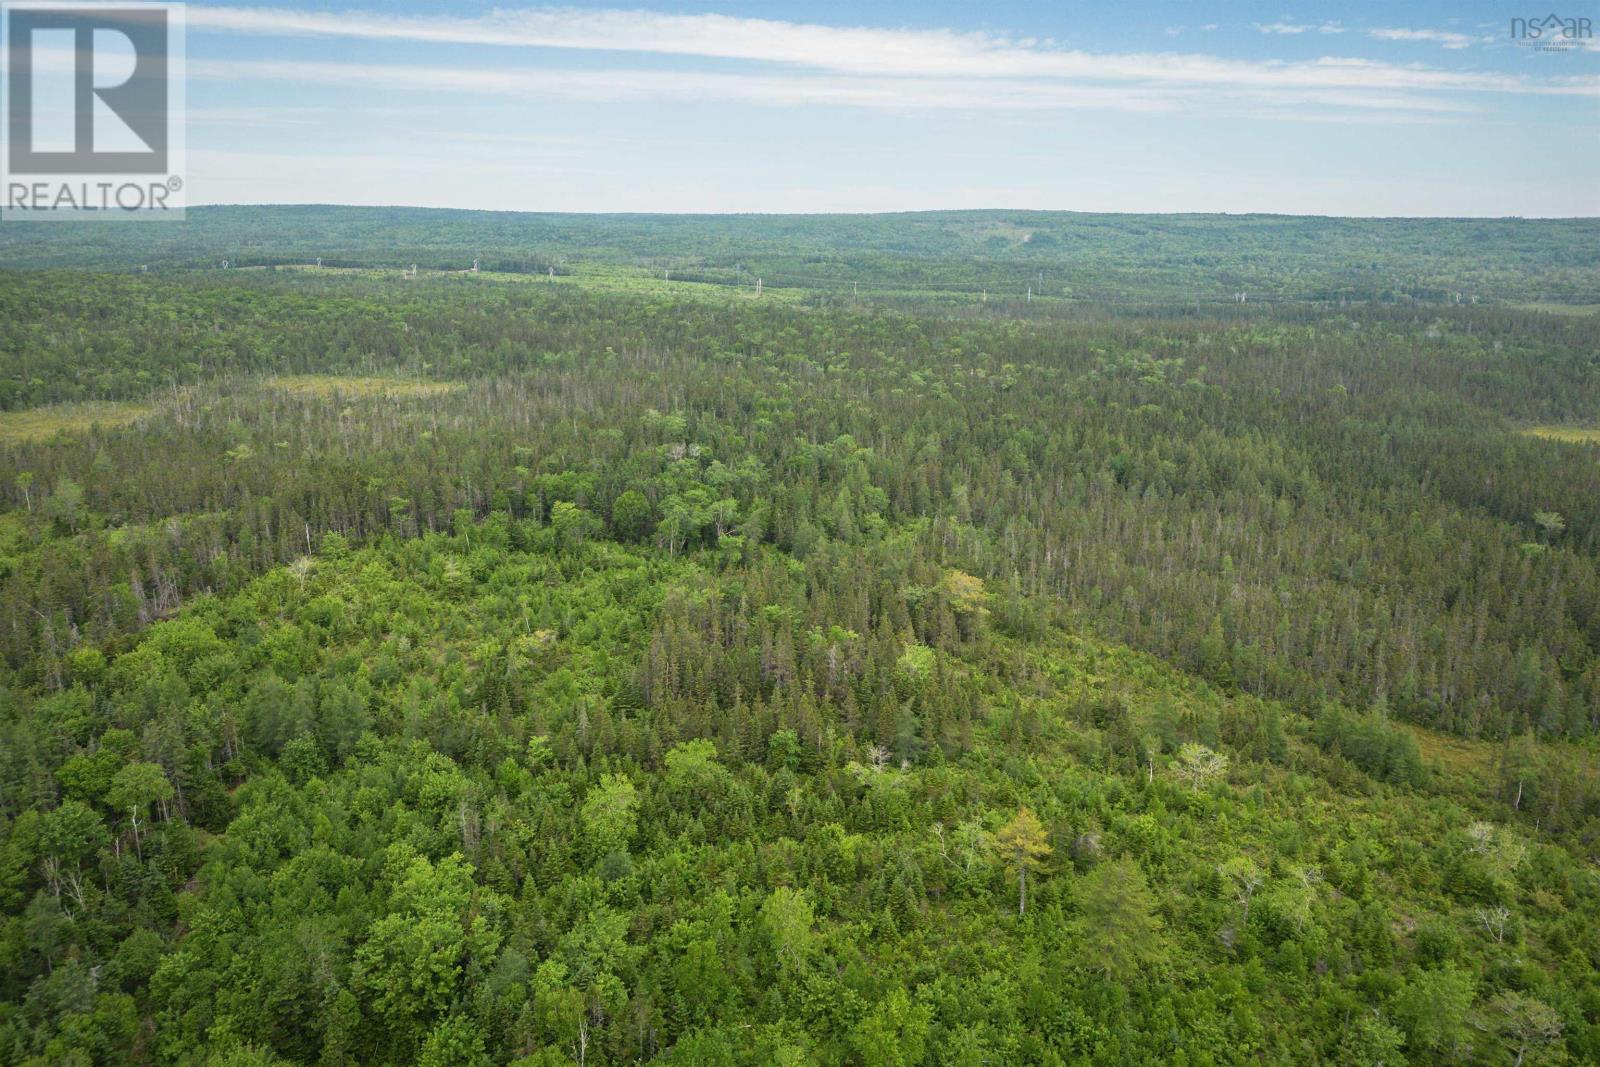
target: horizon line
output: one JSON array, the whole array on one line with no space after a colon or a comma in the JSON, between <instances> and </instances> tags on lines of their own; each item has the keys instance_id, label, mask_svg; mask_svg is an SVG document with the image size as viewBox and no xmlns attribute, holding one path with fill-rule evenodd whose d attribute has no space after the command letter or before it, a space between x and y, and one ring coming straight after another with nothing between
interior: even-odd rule
<instances>
[{"instance_id":1,"label":"horizon line","mask_svg":"<svg viewBox=\"0 0 1600 1067\"><path fill-rule=\"evenodd\" d=\"M1364 221L1504 221L1577 222L1600 221L1600 215L1456 215L1397 215L1393 214L1349 215L1304 212L1166 210L1128 211L1004 206L910 209L894 211L813 211L769 212L732 211L544 210L533 208L485 208L396 203L386 204L345 203L328 201L306 201L298 202L217 202L187 205L188 211L222 208L249 209L335 208L351 210L395 210L576 217L699 218L733 218L880 217L939 214L949 215L1012 212L1047 215L1083 215L1107 217L1165 217L1318 219Z\"/></svg>"}]
</instances>

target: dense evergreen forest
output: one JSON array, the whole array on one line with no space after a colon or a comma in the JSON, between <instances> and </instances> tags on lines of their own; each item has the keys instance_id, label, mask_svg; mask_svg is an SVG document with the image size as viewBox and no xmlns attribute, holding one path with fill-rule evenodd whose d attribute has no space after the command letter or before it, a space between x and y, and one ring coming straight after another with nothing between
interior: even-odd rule
<instances>
[{"instance_id":1,"label":"dense evergreen forest","mask_svg":"<svg viewBox=\"0 0 1600 1067\"><path fill-rule=\"evenodd\" d=\"M7 227L0 235L0 1002L0 1062L22 1064L1189 1064L1572 1064L1600 1062L1600 336L1597 223L1000 214L786 218L563 217L306 208L195 210L182 226Z\"/></svg>"}]
</instances>

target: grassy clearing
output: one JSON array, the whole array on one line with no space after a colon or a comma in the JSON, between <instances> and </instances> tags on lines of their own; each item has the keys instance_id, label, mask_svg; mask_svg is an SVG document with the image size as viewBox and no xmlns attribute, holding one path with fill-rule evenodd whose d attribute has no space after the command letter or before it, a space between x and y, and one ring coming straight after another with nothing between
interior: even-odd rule
<instances>
[{"instance_id":1,"label":"grassy clearing","mask_svg":"<svg viewBox=\"0 0 1600 1067\"><path fill-rule=\"evenodd\" d=\"M1522 310L1542 312L1557 315L1579 317L1592 315L1600 313L1600 305L1588 304L1564 304L1544 302L1513 303L1512 307Z\"/></svg>"},{"instance_id":2,"label":"grassy clearing","mask_svg":"<svg viewBox=\"0 0 1600 1067\"><path fill-rule=\"evenodd\" d=\"M1569 443L1600 444L1600 429L1569 426L1534 426L1521 431L1526 435Z\"/></svg>"},{"instance_id":3,"label":"grassy clearing","mask_svg":"<svg viewBox=\"0 0 1600 1067\"><path fill-rule=\"evenodd\" d=\"M17 411L0 412L0 443L18 443L51 438L59 434L82 434L96 427L109 428L126 424L151 413L154 409L150 404L130 402L82 402L52 405Z\"/></svg>"},{"instance_id":4,"label":"grassy clearing","mask_svg":"<svg viewBox=\"0 0 1600 1067\"><path fill-rule=\"evenodd\" d=\"M1493 791L1497 747L1493 742L1467 739L1445 734L1407 723L1398 723L1406 728L1416 739L1424 764L1442 771L1442 783L1458 787L1460 792L1481 795Z\"/></svg>"},{"instance_id":5,"label":"grassy clearing","mask_svg":"<svg viewBox=\"0 0 1600 1067\"><path fill-rule=\"evenodd\" d=\"M793 303L802 300L812 290L767 286L759 297L751 285L734 286L701 281L668 279L659 272L637 267L601 264L579 264L567 274L557 276L552 280L548 276L484 274L497 280L513 280L531 284L550 284L576 286L589 290L624 292L661 296L701 298L732 301L767 301L779 303Z\"/></svg>"},{"instance_id":6,"label":"grassy clearing","mask_svg":"<svg viewBox=\"0 0 1600 1067\"><path fill-rule=\"evenodd\" d=\"M464 388L464 383L374 376L350 376L308 374L275 377L267 380L267 385L272 388L300 395L358 397L426 397L448 394Z\"/></svg>"},{"instance_id":7,"label":"grassy clearing","mask_svg":"<svg viewBox=\"0 0 1600 1067\"><path fill-rule=\"evenodd\" d=\"M274 269L393 281L397 284L417 284L452 279L577 287L591 290L728 300L763 300L781 303L794 303L803 299L812 291L806 288L768 286L758 298L752 285L732 286L706 282L663 278L661 272L640 267L595 263L580 263L553 278L543 274L504 273L484 270L477 273L420 269L416 279L406 279L402 268L340 267L317 267L309 264L283 265ZM273 268L263 268L245 268L262 272Z\"/></svg>"}]
</instances>

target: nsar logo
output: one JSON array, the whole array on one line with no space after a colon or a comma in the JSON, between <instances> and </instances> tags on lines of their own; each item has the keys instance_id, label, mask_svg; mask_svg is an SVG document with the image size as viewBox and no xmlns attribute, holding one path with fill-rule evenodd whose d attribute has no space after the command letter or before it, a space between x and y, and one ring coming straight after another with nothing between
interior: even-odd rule
<instances>
[{"instance_id":1,"label":"nsar logo","mask_svg":"<svg viewBox=\"0 0 1600 1067\"><path fill-rule=\"evenodd\" d=\"M1518 44L1544 51L1565 51L1585 47L1593 38L1592 20L1588 17L1565 17L1553 13L1543 17L1511 18L1510 35Z\"/></svg>"}]
</instances>

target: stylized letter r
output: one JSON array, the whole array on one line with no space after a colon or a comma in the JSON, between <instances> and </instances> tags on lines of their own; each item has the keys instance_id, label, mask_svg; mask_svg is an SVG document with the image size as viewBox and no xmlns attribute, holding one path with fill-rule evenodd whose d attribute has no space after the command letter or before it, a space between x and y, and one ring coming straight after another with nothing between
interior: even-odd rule
<instances>
[{"instance_id":1,"label":"stylized letter r","mask_svg":"<svg viewBox=\"0 0 1600 1067\"><path fill-rule=\"evenodd\" d=\"M80 8L14 8L7 11L9 160L11 173L140 174L165 173L168 168L168 44L167 11L150 7L123 8L86 5ZM36 151L33 127L34 33L40 30L72 30L74 148L70 151ZM95 39L98 31L121 35L133 46L133 71L119 85L95 86ZM105 105L147 147L149 151L98 151L95 142L95 99Z\"/></svg>"}]
</instances>

